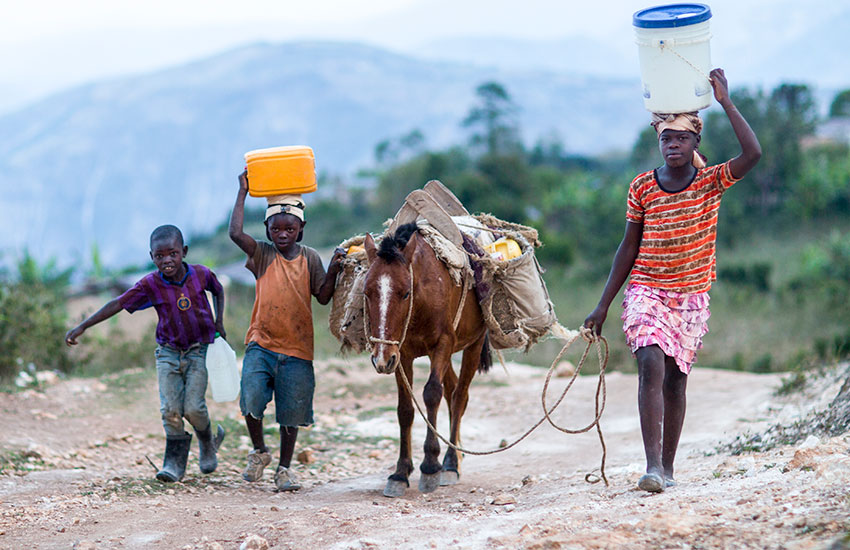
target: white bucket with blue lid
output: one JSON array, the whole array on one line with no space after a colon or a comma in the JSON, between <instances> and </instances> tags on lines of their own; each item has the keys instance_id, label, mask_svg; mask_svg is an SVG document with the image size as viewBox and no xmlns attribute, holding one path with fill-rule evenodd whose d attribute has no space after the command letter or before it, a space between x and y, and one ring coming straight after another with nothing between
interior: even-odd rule
<instances>
[{"instance_id":1,"label":"white bucket with blue lid","mask_svg":"<svg viewBox=\"0 0 850 550\"><path fill-rule=\"evenodd\" d=\"M708 5L695 3L685 3L657 6L638 11L632 16L638 50L645 108L654 113L679 113L696 111L710 106L713 93L708 77L711 68L709 19L713 16Z\"/></svg>"}]
</instances>

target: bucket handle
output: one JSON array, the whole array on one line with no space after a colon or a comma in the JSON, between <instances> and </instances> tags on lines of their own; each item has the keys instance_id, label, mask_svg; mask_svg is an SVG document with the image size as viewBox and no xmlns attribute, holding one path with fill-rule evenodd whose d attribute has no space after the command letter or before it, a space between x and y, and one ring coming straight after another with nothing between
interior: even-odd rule
<instances>
[{"instance_id":1,"label":"bucket handle","mask_svg":"<svg viewBox=\"0 0 850 550\"><path fill-rule=\"evenodd\" d=\"M659 39L661 40L645 41L637 41L638 45L658 47L663 51L668 50L678 57L693 69L700 75L708 81L710 81L710 77L705 72L675 50L675 45L684 45L698 42L702 42L702 40L698 41L693 40L683 41L679 41L672 39Z\"/></svg>"}]
</instances>

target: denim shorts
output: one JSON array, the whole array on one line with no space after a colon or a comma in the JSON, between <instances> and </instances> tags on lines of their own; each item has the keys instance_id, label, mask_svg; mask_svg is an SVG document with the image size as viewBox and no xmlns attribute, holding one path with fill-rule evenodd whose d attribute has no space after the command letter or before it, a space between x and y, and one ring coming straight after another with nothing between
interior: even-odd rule
<instances>
[{"instance_id":1,"label":"denim shorts","mask_svg":"<svg viewBox=\"0 0 850 550\"><path fill-rule=\"evenodd\" d=\"M258 419L263 418L266 405L274 398L275 402L276 420L281 426L288 427L307 426L314 422L312 405L315 386L313 363L307 360L270 351L253 342L247 347L243 361L241 380L240 408L243 416L251 416Z\"/></svg>"}]
</instances>

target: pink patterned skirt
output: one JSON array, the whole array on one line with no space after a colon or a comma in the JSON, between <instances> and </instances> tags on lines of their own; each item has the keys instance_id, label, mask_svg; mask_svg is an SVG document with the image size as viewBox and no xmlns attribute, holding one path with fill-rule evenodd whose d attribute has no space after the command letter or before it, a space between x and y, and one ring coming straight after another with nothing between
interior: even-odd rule
<instances>
[{"instance_id":1,"label":"pink patterned skirt","mask_svg":"<svg viewBox=\"0 0 850 550\"><path fill-rule=\"evenodd\" d=\"M633 354L640 348L651 345L658 345L665 355L674 358L679 368L683 373L688 374L696 360L696 353L702 346L702 339L708 331L707 321L710 316L708 293L680 293L631 283L626 289L623 304L624 311L622 317L626 340Z\"/></svg>"}]
</instances>

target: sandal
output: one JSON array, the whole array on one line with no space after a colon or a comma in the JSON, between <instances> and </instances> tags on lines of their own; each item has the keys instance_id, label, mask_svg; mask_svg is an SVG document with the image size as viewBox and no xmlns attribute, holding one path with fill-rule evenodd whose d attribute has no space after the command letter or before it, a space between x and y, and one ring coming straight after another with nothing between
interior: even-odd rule
<instances>
[{"instance_id":1,"label":"sandal","mask_svg":"<svg viewBox=\"0 0 850 550\"><path fill-rule=\"evenodd\" d=\"M647 473L641 477L638 483L638 486L641 490L654 493L659 493L664 491L665 487L665 480L659 474L651 473Z\"/></svg>"}]
</instances>

